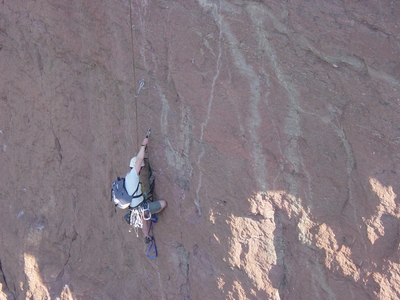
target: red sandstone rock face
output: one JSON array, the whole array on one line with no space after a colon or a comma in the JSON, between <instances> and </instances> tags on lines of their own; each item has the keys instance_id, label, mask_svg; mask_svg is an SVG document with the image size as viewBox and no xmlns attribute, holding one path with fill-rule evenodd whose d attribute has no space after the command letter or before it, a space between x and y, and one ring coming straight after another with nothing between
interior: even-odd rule
<instances>
[{"instance_id":1,"label":"red sandstone rock face","mask_svg":"<svg viewBox=\"0 0 400 300\"><path fill-rule=\"evenodd\" d=\"M399 247L400 139L400 69L399 65L400 5L397 1L367 1L352 3L341 1L132 1L130 18L130 1L4 1L0 2L0 96L1 190L0 299L396 299L400 297ZM118 176L124 176L141 139L150 125L153 133L149 145L149 155L157 175L156 195L169 203L154 230L160 257L154 260L146 258L143 240L129 232L121 211L115 213L109 198L110 183ZM134 98L140 78L146 81L138 97Z\"/></svg>"}]
</instances>

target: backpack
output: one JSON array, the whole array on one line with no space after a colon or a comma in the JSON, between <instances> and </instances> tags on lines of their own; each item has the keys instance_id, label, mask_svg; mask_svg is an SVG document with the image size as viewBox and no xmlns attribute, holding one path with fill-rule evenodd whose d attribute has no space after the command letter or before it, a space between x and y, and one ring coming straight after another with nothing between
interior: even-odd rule
<instances>
[{"instance_id":1,"label":"backpack","mask_svg":"<svg viewBox=\"0 0 400 300\"><path fill-rule=\"evenodd\" d=\"M112 183L111 192L111 199L114 203L117 208L123 209L128 208L133 198L136 198L142 196L142 194L138 195L135 195L139 188L140 182L139 182L137 187L134 193L132 194L136 196L133 196L129 195L125 187L125 178L121 178L119 177Z\"/></svg>"}]
</instances>

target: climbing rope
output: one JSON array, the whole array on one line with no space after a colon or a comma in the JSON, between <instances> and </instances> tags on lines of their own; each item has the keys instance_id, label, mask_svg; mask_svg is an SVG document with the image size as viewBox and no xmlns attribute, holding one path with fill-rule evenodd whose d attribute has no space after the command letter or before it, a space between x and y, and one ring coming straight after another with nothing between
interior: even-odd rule
<instances>
[{"instance_id":1,"label":"climbing rope","mask_svg":"<svg viewBox=\"0 0 400 300\"><path fill-rule=\"evenodd\" d=\"M132 21L132 0L130 0L129 12L130 18L130 31L131 39L132 59L133 78L134 86L134 90L136 90L135 68L134 53L133 33L133 29L134 27ZM138 122L138 110L137 97L140 91L144 84L144 80L142 85L138 90L134 98L135 102L135 109L136 129L136 144L138 147L139 143Z\"/></svg>"}]
</instances>

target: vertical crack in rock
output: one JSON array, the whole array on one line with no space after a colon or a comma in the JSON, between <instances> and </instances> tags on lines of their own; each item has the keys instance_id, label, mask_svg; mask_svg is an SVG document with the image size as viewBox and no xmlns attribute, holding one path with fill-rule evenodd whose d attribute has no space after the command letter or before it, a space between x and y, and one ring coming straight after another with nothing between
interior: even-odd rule
<instances>
[{"instance_id":1,"label":"vertical crack in rock","mask_svg":"<svg viewBox=\"0 0 400 300\"><path fill-rule=\"evenodd\" d=\"M54 138L54 148L56 152L55 155L60 165L61 165L63 156L62 155L62 149L60 141L58 137L55 132L53 124L51 118L50 121L50 128L53 134Z\"/></svg>"},{"instance_id":2,"label":"vertical crack in rock","mask_svg":"<svg viewBox=\"0 0 400 300\"><path fill-rule=\"evenodd\" d=\"M37 58L37 62L39 70L40 76L40 83L42 91L44 95L46 94L46 90L43 85L43 78L44 70L42 57L39 50L37 46L36 45Z\"/></svg>"},{"instance_id":3,"label":"vertical crack in rock","mask_svg":"<svg viewBox=\"0 0 400 300\"><path fill-rule=\"evenodd\" d=\"M286 247L282 230L283 228L281 217L278 211L275 210L274 215L275 226L274 243L275 250L276 256L276 264L283 267L283 274L278 286L278 292L282 300L284 297L284 293L287 287L287 283L290 279L290 273L288 272L288 268L285 261L286 251ZM278 234L277 229L280 229Z\"/></svg>"},{"instance_id":4,"label":"vertical crack in rock","mask_svg":"<svg viewBox=\"0 0 400 300\"><path fill-rule=\"evenodd\" d=\"M60 164L62 163L62 153L61 155L62 150L60 142L58 137L55 137L55 147L57 154L57 159Z\"/></svg>"},{"instance_id":5,"label":"vertical crack in rock","mask_svg":"<svg viewBox=\"0 0 400 300\"><path fill-rule=\"evenodd\" d=\"M216 70L212 82L210 93L208 100L207 110L207 114L204 121L201 125L201 131L199 141L200 146L201 144L201 150L197 160L197 164L199 171L199 180L198 185L196 191L196 196L194 202L196 206L197 210L199 216L201 216L201 212L200 199L199 193L202 185L202 176L203 174L201 166L201 160L205 152L203 140L204 130L208 124L210 117L214 96L214 91L217 79L218 79L222 62L221 63L222 48L221 44L222 34L222 19L220 9L222 8L220 7L221 3L219 1L219 5L214 5L213 13L215 21L217 25L219 30L218 45L218 55L216 65Z\"/></svg>"},{"instance_id":6,"label":"vertical crack in rock","mask_svg":"<svg viewBox=\"0 0 400 300\"><path fill-rule=\"evenodd\" d=\"M190 293L191 295L190 288L190 281L189 277L190 265L189 266L190 258L190 254L185 248L183 245L180 245L177 250L178 254L180 268L182 276L184 276L185 282L185 283L181 285L180 290L181 295L183 300L190 300L191 298Z\"/></svg>"},{"instance_id":7,"label":"vertical crack in rock","mask_svg":"<svg viewBox=\"0 0 400 300\"><path fill-rule=\"evenodd\" d=\"M353 183L353 172L357 166L357 162L350 143L346 136L344 129L337 120L336 122L338 110L332 107L329 107L330 115L329 117L322 117L314 113L305 112L319 118L326 124L328 124L339 138L343 145L347 156L346 164L347 182L347 196L341 207L341 213L343 213L349 203L351 204L353 201L352 185ZM367 252L365 237L363 233L361 228L357 226L356 228L360 235L365 253ZM351 205L353 210L353 214L355 219L359 219L357 208L356 210L357 205Z\"/></svg>"},{"instance_id":8,"label":"vertical crack in rock","mask_svg":"<svg viewBox=\"0 0 400 300\"><path fill-rule=\"evenodd\" d=\"M167 159L169 165L177 169L180 179L179 185L184 191L188 186L187 178L190 178L193 172L190 159L188 155L192 139L193 123L189 108L183 105L181 110L182 114L181 113L182 118L180 131L180 143L182 150L180 151L176 150L176 145L173 144L169 138L168 126L169 110L170 110L168 101L159 83L155 81L155 85L160 97L162 105L161 118L161 127L162 134L168 147L165 147L165 151Z\"/></svg>"},{"instance_id":9,"label":"vertical crack in rock","mask_svg":"<svg viewBox=\"0 0 400 300\"><path fill-rule=\"evenodd\" d=\"M42 77L43 73L43 65L42 58L39 51L37 51L37 55L38 65L41 77Z\"/></svg>"},{"instance_id":10,"label":"vertical crack in rock","mask_svg":"<svg viewBox=\"0 0 400 300\"><path fill-rule=\"evenodd\" d=\"M352 200L352 186L351 188L352 180L352 172L356 167L356 163L354 155L350 144L347 138L343 129L343 128L337 126L330 122L331 126L336 134L338 135L344 146L347 157L346 167L347 173L347 198L342 207L341 211L343 212L348 202ZM357 215L356 211L354 211L355 216Z\"/></svg>"},{"instance_id":11,"label":"vertical crack in rock","mask_svg":"<svg viewBox=\"0 0 400 300\"><path fill-rule=\"evenodd\" d=\"M179 185L182 190L182 200L185 196L185 191L187 191L189 187L190 179L192 177L193 171L192 163L190 157L189 158L190 149L193 139L193 120L189 106L183 103L182 102L181 111L181 115L180 136L179 134L180 141L179 145L181 145L176 152L176 155L179 155L179 163L181 164L180 171Z\"/></svg>"},{"instance_id":12,"label":"vertical crack in rock","mask_svg":"<svg viewBox=\"0 0 400 300\"><path fill-rule=\"evenodd\" d=\"M72 237L70 238L71 240L69 244L68 255L68 256L59 274L57 275L55 280L53 281L55 282L61 279L61 278L64 274L65 270L65 268L68 264L71 257L71 251L72 245L77 238L78 236L78 234L74 225L73 232L74 230Z\"/></svg>"},{"instance_id":13,"label":"vertical crack in rock","mask_svg":"<svg viewBox=\"0 0 400 300\"><path fill-rule=\"evenodd\" d=\"M336 300L337 298L332 289L325 278L326 278L325 270L323 269L323 265L317 262L313 265L315 266L312 273L312 277L311 279L314 284L312 286L314 289L314 295L315 295L317 299L323 299ZM320 292L317 287L320 287L327 294L320 294Z\"/></svg>"}]
</instances>

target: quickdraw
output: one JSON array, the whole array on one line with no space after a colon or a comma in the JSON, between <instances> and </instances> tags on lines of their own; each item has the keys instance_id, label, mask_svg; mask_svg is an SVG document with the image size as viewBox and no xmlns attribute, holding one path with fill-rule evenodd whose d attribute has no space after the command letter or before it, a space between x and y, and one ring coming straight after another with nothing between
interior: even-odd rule
<instances>
[{"instance_id":1,"label":"quickdraw","mask_svg":"<svg viewBox=\"0 0 400 300\"><path fill-rule=\"evenodd\" d=\"M134 96L136 99L139 95L139 94L145 83L144 79L142 79L139 84L139 86L135 95Z\"/></svg>"}]
</instances>

